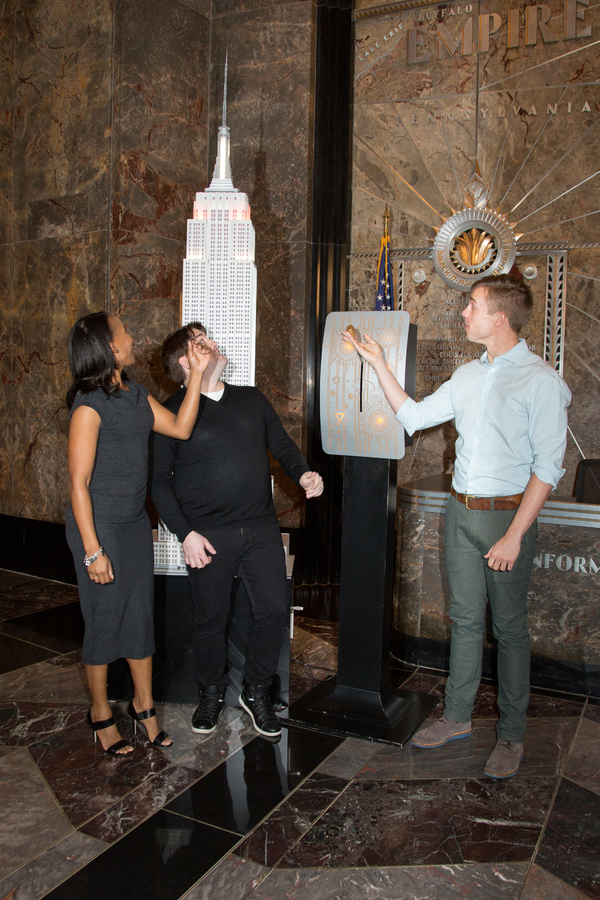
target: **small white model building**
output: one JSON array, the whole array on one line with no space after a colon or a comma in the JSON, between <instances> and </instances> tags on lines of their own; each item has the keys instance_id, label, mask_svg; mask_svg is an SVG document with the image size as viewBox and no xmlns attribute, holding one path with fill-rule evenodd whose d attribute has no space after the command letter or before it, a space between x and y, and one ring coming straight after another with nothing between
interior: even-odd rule
<instances>
[{"instance_id":1,"label":"small white model building","mask_svg":"<svg viewBox=\"0 0 600 900\"><path fill-rule=\"evenodd\" d=\"M168 530L160 520L158 526L158 530L153 530L154 550L154 574L182 575L187 575L187 573L182 546L177 537Z\"/></svg>"},{"instance_id":2,"label":"small white model building","mask_svg":"<svg viewBox=\"0 0 600 900\"><path fill-rule=\"evenodd\" d=\"M187 221L187 250L183 266L182 325L198 320L203 324L209 337L217 342L219 348L229 361L222 379L234 385L255 385L256 293L255 234L247 195L234 188L230 168L230 130L226 123L227 79L227 63L226 59L222 124L219 128L217 157L209 189L197 193L193 207L193 218ZM183 552L179 540L160 522L154 545L155 574L187 575Z\"/></svg>"},{"instance_id":3,"label":"small white model building","mask_svg":"<svg viewBox=\"0 0 600 900\"><path fill-rule=\"evenodd\" d=\"M230 168L230 130L226 123L226 100L227 66L226 62L222 124L219 128L217 157L212 180L207 190L197 193L193 207L193 218L187 222L187 254L183 264L182 325L197 320L204 325L210 338L216 341L229 362L223 378L232 385L255 385L256 291L255 234L247 195L234 188Z\"/></svg>"}]
</instances>

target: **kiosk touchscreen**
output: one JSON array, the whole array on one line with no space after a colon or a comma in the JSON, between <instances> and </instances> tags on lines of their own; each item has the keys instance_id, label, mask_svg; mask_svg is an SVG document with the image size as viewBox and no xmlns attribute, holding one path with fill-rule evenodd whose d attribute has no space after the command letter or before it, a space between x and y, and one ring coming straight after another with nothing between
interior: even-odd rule
<instances>
[{"instance_id":1,"label":"kiosk touchscreen","mask_svg":"<svg viewBox=\"0 0 600 900\"><path fill-rule=\"evenodd\" d=\"M405 431L397 420L385 397L373 368L362 359L343 333L351 325L358 340L366 333L383 347L385 360L401 385L410 393L412 385L406 385L407 373L414 384L415 356L409 334L411 329L409 313L401 311L356 311L352 312L333 312L327 317L323 341L320 392L321 426L323 448L327 454L382 459L402 459L405 452Z\"/></svg>"}]
</instances>

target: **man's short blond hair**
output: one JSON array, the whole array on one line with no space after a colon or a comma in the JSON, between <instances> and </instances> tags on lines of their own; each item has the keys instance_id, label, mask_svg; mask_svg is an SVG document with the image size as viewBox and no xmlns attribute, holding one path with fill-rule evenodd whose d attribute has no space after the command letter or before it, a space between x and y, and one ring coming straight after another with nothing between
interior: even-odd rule
<instances>
[{"instance_id":1,"label":"man's short blond hair","mask_svg":"<svg viewBox=\"0 0 600 900\"><path fill-rule=\"evenodd\" d=\"M534 303L530 287L523 281L513 276L507 274L490 276L481 279L474 284L472 290L478 287L486 288L486 301L490 315L501 311L505 314L512 330L518 334L528 323L532 315Z\"/></svg>"}]
</instances>

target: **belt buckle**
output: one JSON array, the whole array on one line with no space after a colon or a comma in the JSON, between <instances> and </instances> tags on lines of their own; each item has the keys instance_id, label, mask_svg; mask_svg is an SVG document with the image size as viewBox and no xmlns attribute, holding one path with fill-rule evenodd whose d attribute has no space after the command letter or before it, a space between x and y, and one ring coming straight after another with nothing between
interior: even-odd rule
<instances>
[{"instance_id":1,"label":"belt buckle","mask_svg":"<svg viewBox=\"0 0 600 900\"><path fill-rule=\"evenodd\" d=\"M469 505L469 500L471 499L475 499L474 495L466 495L465 493L465 506L467 510L471 510L472 511Z\"/></svg>"}]
</instances>

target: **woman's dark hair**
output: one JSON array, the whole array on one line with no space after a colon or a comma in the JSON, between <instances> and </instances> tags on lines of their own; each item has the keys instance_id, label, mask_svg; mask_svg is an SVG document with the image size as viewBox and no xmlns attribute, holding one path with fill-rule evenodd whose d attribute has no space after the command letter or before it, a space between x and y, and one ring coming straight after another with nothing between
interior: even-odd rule
<instances>
[{"instance_id":1,"label":"woman's dark hair","mask_svg":"<svg viewBox=\"0 0 600 900\"><path fill-rule=\"evenodd\" d=\"M116 371L115 358L110 343L112 339L108 313L100 311L86 315L78 320L71 330L68 340L68 354L73 380L66 397L67 408L71 410L77 391L87 395L100 386L108 396L118 395L120 389L113 382ZM127 380L126 372L122 372L122 380Z\"/></svg>"}]
</instances>

